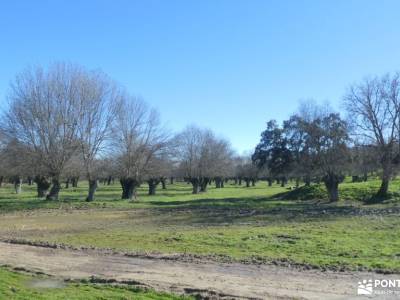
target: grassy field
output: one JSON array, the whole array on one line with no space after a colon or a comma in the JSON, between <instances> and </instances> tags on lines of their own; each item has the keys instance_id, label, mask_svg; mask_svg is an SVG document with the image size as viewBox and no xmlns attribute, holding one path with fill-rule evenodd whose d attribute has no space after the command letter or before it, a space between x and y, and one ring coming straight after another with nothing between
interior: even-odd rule
<instances>
[{"instance_id":1,"label":"grassy field","mask_svg":"<svg viewBox=\"0 0 400 300\"><path fill-rule=\"evenodd\" d=\"M137 288L124 286L115 286L103 284L99 285L87 283L68 283L61 281L59 282L51 278L44 276L34 276L27 274L16 273L5 268L0 268L0 293L1 299L34 299L43 300L70 299L76 300L80 299L85 300L90 299L103 300L113 299L124 300L132 299L151 300L151 299L164 300L191 299L149 291L145 291Z\"/></svg>"},{"instance_id":2,"label":"grassy field","mask_svg":"<svg viewBox=\"0 0 400 300\"><path fill-rule=\"evenodd\" d=\"M77 189L62 190L61 202L52 202L36 199L34 187L26 186L22 195L16 195L10 186L0 188L0 237L44 242L61 243L74 246L93 246L101 248L112 248L124 251L150 253L180 253L204 255L213 259L261 262L293 263L309 267L358 270L364 269L394 272L400 272L400 202L397 197L400 181L396 180L391 186L392 197L381 204L367 205L362 202L379 187L379 182L357 183L347 182L341 185L342 199L339 203L326 203L323 188L316 186L299 190L290 190L278 186L268 187L265 182L258 182L256 186L249 188L228 184L222 189L209 188L207 193L192 196L190 186L183 183L168 186L166 190L158 189L158 195L147 197L145 185L140 189L138 201L134 202L120 201L120 185L102 186L98 189L97 200L93 203L84 202L86 187L84 183ZM75 285L67 288L97 291L97 287ZM0 276L12 279L20 276L3 270ZM106 288L110 295L127 292L119 289Z\"/></svg>"}]
</instances>

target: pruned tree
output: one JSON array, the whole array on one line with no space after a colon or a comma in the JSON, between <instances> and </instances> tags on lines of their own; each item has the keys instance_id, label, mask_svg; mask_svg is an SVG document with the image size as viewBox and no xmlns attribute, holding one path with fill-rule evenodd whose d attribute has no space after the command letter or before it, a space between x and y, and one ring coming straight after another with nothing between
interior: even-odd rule
<instances>
[{"instance_id":1,"label":"pruned tree","mask_svg":"<svg viewBox=\"0 0 400 300\"><path fill-rule=\"evenodd\" d=\"M226 175L224 173L226 169L232 152L231 152L229 143L223 139L217 138L209 129L202 129L195 126L189 126L175 137L175 140L177 145L177 159L179 162L180 175L193 185L192 193L195 194L206 191L208 185L213 178Z\"/></svg>"},{"instance_id":2,"label":"pruned tree","mask_svg":"<svg viewBox=\"0 0 400 300\"><path fill-rule=\"evenodd\" d=\"M46 198L54 200L58 199L60 188L60 178L65 165L78 148L79 144L77 140L77 114L80 101L79 93L80 77L80 70L74 66L62 63L53 65L46 70L42 68L28 69L18 75L12 84L8 98L10 102L9 107L2 119L1 130L10 139L14 139L20 144L32 149L38 159L37 163L42 165L52 180L52 188Z\"/></svg>"},{"instance_id":3,"label":"pruned tree","mask_svg":"<svg viewBox=\"0 0 400 300\"><path fill-rule=\"evenodd\" d=\"M116 109L116 104L120 102L121 93L113 82L102 72L92 72L82 69L80 71L79 97L80 101L79 106L79 112L77 120L77 138L79 142L86 177L89 183L89 189L86 201L93 201L98 184L98 173L96 169L96 162L103 153L109 141L113 122L115 117Z\"/></svg>"},{"instance_id":4,"label":"pruned tree","mask_svg":"<svg viewBox=\"0 0 400 300\"><path fill-rule=\"evenodd\" d=\"M170 171L171 166L170 161L166 153L162 153L159 155L155 155L150 161L147 169L144 176L145 181L148 183L149 188L148 195L155 195L157 187L161 182L163 189L166 189L165 184L166 186L166 179Z\"/></svg>"},{"instance_id":5,"label":"pruned tree","mask_svg":"<svg viewBox=\"0 0 400 300\"><path fill-rule=\"evenodd\" d=\"M168 133L160 124L158 113L154 109L150 109L143 101L135 97L123 94L120 99L117 106L116 117L112 132L113 144L113 153L115 153L117 169L123 191L122 194L122 199L131 199L135 196L137 188L143 180L152 158L162 151L167 146L168 138Z\"/></svg>"}]
</instances>

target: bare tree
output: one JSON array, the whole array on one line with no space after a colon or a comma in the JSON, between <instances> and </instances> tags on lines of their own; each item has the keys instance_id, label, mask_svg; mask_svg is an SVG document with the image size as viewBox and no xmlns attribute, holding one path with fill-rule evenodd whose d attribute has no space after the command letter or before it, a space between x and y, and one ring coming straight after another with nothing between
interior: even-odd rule
<instances>
[{"instance_id":1,"label":"bare tree","mask_svg":"<svg viewBox=\"0 0 400 300\"><path fill-rule=\"evenodd\" d=\"M365 145L369 144L376 145L378 150L376 159L379 161L382 169L381 185L377 195L379 200L387 195L390 180L394 172L395 158L398 154L399 149L399 127L400 121L399 117L400 107L400 92L399 72L392 76L386 75L380 78L365 79L363 82L351 86L344 98L345 105L349 114L349 119L352 123L354 130L353 134L360 140L363 140Z\"/></svg>"},{"instance_id":2,"label":"bare tree","mask_svg":"<svg viewBox=\"0 0 400 300\"><path fill-rule=\"evenodd\" d=\"M144 177L149 186L149 190L148 195L155 195L157 187L161 182L163 189L166 189L165 185L165 181L170 171L171 165L166 154L162 153L161 155L156 155L151 159L149 163Z\"/></svg>"},{"instance_id":3,"label":"bare tree","mask_svg":"<svg viewBox=\"0 0 400 300\"><path fill-rule=\"evenodd\" d=\"M199 192L205 192L212 178L225 176L227 168L229 167L230 158L232 153L229 143L223 139L218 138L209 130L200 128L193 126L189 126L182 132L175 137L178 145L177 158L179 162L179 169L182 177L192 184L193 190L192 189L193 194L197 194Z\"/></svg>"},{"instance_id":4,"label":"bare tree","mask_svg":"<svg viewBox=\"0 0 400 300\"><path fill-rule=\"evenodd\" d=\"M78 145L77 138L77 115L80 99L79 95L81 74L80 69L74 66L62 63L51 66L48 70L38 67L34 69L28 69L17 76L11 87L11 91L9 95L10 105L4 117L4 121L1 125L3 133L32 149L38 158L38 163L42 164L52 179L52 188L46 198L54 200L58 199L60 188L60 177L66 163L77 149Z\"/></svg>"},{"instance_id":5,"label":"bare tree","mask_svg":"<svg viewBox=\"0 0 400 300\"><path fill-rule=\"evenodd\" d=\"M252 186L255 186L256 181L258 180L258 176L260 172L260 168L255 165L252 160L251 156L244 156L242 159L242 163L239 169L240 174L239 172L241 178L245 181L246 185L246 187L250 187L250 182Z\"/></svg>"},{"instance_id":6,"label":"bare tree","mask_svg":"<svg viewBox=\"0 0 400 300\"><path fill-rule=\"evenodd\" d=\"M113 126L113 139L114 153L116 153L116 162L119 172L120 182L123 190L122 199L131 199L135 196L137 188L143 180L147 169L152 158L162 151L167 146L168 136L166 131L160 124L158 113L154 110L149 108L144 102L137 98L124 94L118 103L115 123Z\"/></svg>"},{"instance_id":7,"label":"bare tree","mask_svg":"<svg viewBox=\"0 0 400 300\"><path fill-rule=\"evenodd\" d=\"M379 170L379 164L376 160L377 154L376 152L377 150L375 145L366 145L355 143L350 150L351 156L351 173L353 182L366 181L368 180L368 175L373 172Z\"/></svg>"},{"instance_id":8,"label":"bare tree","mask_svg":"<svg viewBox=\"0 0 400 300\"><path fill-rule=\"evenodd\" d=\"M3 179L6 178L14 185L15 192L19 195L22 191L22 187L23 179L27 177L28 174L32 167L31 162L31 153L28 148L18 142L18 141L14 139L5 144L4 144L1 150L0 156L1 160L2 172Z\"/></svg>"},{"instance_id":9,"label":"bare tree","mask_svg":"<svg viewBox=\"0 0 400 300\"><path fill-rule=\"evenodd\" d=\"M79 105L79 116L77 120L77 127L78 139L85 169L86 176L89 182L89 189L86 201L93 201L98 184L98 176L95 167L96 161L104 151L107 141L110 137L112 123L114 119L116 111L116 105L120 97L120 93L113 82L104 74L100 72L89 72L82 69L81 71L79 95L80 102Z\"/></svg>"}]
</instances>

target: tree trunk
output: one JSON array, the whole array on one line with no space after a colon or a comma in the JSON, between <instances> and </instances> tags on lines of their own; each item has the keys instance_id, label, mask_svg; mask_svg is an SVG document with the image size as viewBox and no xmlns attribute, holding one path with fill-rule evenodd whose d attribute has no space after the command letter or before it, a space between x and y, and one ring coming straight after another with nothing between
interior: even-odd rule
<instances>
[{"instance_id":1,"label":"tree trunk","mask_svg":"<svg viewBox=\"0 0 400 300\"><path fill-rule=\"evenodd\" d=\"M0 186L1 188L3 183L4 177L2 176L0 176Z\"/></svg>"},{"instance_id":2,"label":"tree trunk","mask_svg":"<svg viewBox=\"0 0 400 300\"><path fill-rule=\"evenodd\" d=\"M109 176L107 179L107 185L110 186L112 181L112 176Z\"/></svg>"},{"instance_id":3,"label":"tree trunk","mask_svg":"<svg viewBox=\"0 0 400 300\"><path fill-rule=\"evenodd\" d=\"M366 182L368 181L368 173L366 172L364 172L363 177L363 181Z\"/></svg>"},{"instance_id":4,"label":"tree trunk","mask_svg":"<svg viewBox=\"0 0 400 300\"><path fill-rule=\"evenodd\" d=\"M46 178L46 177L37 175L34 180L37 186L37 196L38 198L42 198L46 197L50 184Z\"/></svg>"},{"instance_id":5,"label":"tree trunk","mask_svg":"<svg viewBox=\"0 0 400 300\"><path fill-rule=\"evenodd\" d=\"M222 188L224 188L224 184L228 181L224 180L226 181L222 180L220 186Z\"/></svg>"},{"instance_id":6,"label":"tree trunk","mask_svg":"<svg viewBox=\"0 0 400 300\"><path fill-rule=\"evenodd\" d=\"M273 179L272 178L268 178L267 180L268 182L268 186L271 187L273 182Z\"/></svg>"},{"instance_id":7,"label":"tree trunk","mask_svg":"<svg viewBox=\"0 0 400 300\"><path fill-rule=\"evenodd\" d=\"M133 200L133 198L137 199L136 190L139 185L139 183L136 179L130 178L121 178L120 181L122 188L122 195L121 199L129 200Z\"/></svg>"},{"instance_id":8,"label":"tree trunk","mask_svg":"<svg viewBox=\"0 0 400 300\"><path fill-rule=\"evenodd\" d=\"M151 195L156 195L156 191L157 185L158 185L160 181L155 179L150 179L147 181L149 188L148 194Z\"/></svg>"},{"instance_id":9,"label":"tree trunk","mask_svg":"<svg viewBox=\"0 0 400 300\"><path fill-rule=\"evenodd\" d=\"M285 187L286 182L286 178L284 177L283 177L280 179L281 187Z\"/></svg>"},{"instance_id":10,"label":"tree trunk","mask_svg":"<svg viewBox=\"0 0 400 300\"><path fill-rule=\"evenodd\" d=\"M170 177L170 184L173 185L174 183L174 177Z\"/></svg>"},{"instance_id":11,"label":"tree trunk","mask_svg":"<svg viewBox=\"0 0 400 300\"><path fill-rule=\"evenodd\" d=\"M199 180L196 178L192 178L194 179L190 179L190 183L191 183L193 188L192 190L192 194L198 194L199 192Z\"/></svg>"},{"instance_id":12,"label":"tree trunk","mask_svg":"<svg viewBox=\"0 0 400 300\"><path fill-rule=\"evenodd\" d=\"M89 179L89 186L88 195L86 199L87 202L90 202L95 200L95 193L97 189L98 185L98 181L97 180Z\"/></svg>"},{"instance_id":13,"label":"tree trunk","mask_svg":"<svg viewBox=\"0 0 400 300\"><path fill-rule=\"evenodd\" d=\"M166 179L165 178L161 178L160 181L162 185L162 189L165 190L167 189L166 184Z\"/></svg>"},{"instance_id":14,"label":"tree trunk","mask_svg":"<svg viewBox=\"0 0 400 300\"><path fill-rule=\"evenodd\" d=\"M391 178L391 174L390 163L384 163L382 167L383 170L381 180L381 185L379 190L376 196L379 200L379 198L383 199L383 198L387 197L388 193L390 178Z\"/></svg>"},{"instance_id":15,"label":"tree trunk","mask_svg":"<svg viewBox=\"0 0 400 300\"><path fill-rule=\"evenodd\" d=\"M254 188L255 186L255 179L251 179L251 183Z\"/></svg>"},{"instance_id":16,"label":"tree trunk","mask_svg":"<svg viewBox=\"0 0 400 300\"><path fill-rule=\"evenodd\" d=\"M200 192L205 192L207 191L207 187L210 182L210 179L206 177L207 178L202 178L200 181Z\"/></svg>"},{"instance_id":17,"label":"tree trunk","mask_svg":"<svg viewBox=\"0 0 400 300\"><path fill-rule=\"evenodd\" d=\"M222 183L222 179L220 177L216 177L215 180L215 184L216 188L221 188Z\"/></svg>"},{"instance_id":18,"label":"tree trunk","mask_svg":"<svg viewBox=\"0 0 400 300\"><path fill-rule=\"evenodd\" d=\"M299 188L300 184L300 180L297 176L296 178L296 188Z\"/></svg>"},{"instance_id":19,"label":"tree trunk","mask_svg":"<svg viewBox=\"0 0 400 300\"><path fill-rule=\"evenodd\" d=\"M338 188L339 184L342 180L338 177L341 177L333 174L332 175L328 175L323 178L324 183L327 190L330 202L337 202L339 199L339 192Z\"/></svg>"},{"instance_id":20,"label":"tree trunk","mask_svg":"<svg viewBox=\"0 0 400 300\"><path fill-rule=\"evenodd\" d=\"M71 179L72 187L77 188L78 186L79 177L72 177Z\"/></svg>"},{"instance_id":21,"label":"tree trunk","mask_svg":"<svg viewBox=\"0 0 400 300\"><path fill-rule=\"evenodd\" d=\"M378 199L379 198L383 198L387 197L388 193L389 185L389 181L390 181L388 177L383 176L382 179L380 188L376 195Z\"/></svg>"},{"instance_id":22,"label":"tree trunk","mask_svg":"<svg viewBox=\"0 0 400 300\"><path fill-rule=\"evenodd\" d=\"M328 194L330 202L337 202L339 199L338 183L336 183L338 182L329 184L325 183L325 185L327 189Z\"/></svg>"},{"instance_id":23,"label":"tree trunk","mask_svg":"<svg viewBox=\"0 0 400 300\"><path fill-rule=\"evenodd\" d=\"M306 175L304 179L305 183L305 187L306 185L307 187L311 185L311 180L310 176L307 175L307 177Z\"/></svg>"},{"instance_id":24,"label":"tree trunk","mask_svg":"<svg viewBox=\"0 0 400 300\"><path fill-rule=\"evenodd\" d=\"M22 179L20 177L16 177L14 181L14 189L15 187L16 194L20 194L22 191Z\"/></svg>"},{"instance_id":25,"label":"tree trunk","mask_svg":"<svg viewBox=\"0 0 400 300\"><path fill-rule=\"evenodd\" d=\"M49 200L58 200L59 198L59 193L61 189L60 181L58 176L52 178L52 185L50 191L47 196L46 199Z\"/></svg>"},{"instance_id":26,"label":"tree trunk","mask_svg":"<svg viewBox=\"0 0 400 300\"><path fill-rule=\"evenodd\" d=\"M239 181L239 185L242 185L242 178L240 176Z\"/></svg>"},{"instance_id":27,"label":"tree trunk","mask_svg":"<svg viewBox=\"0 0 400 300\"><path fill-rule=\"evenodd\" d=\"M65 188L68 189L69 187L70 182L70 178L68 177L65 183Z\"/></svg>"},{"instance_id":28,"label":"tree trunk","mask_svg":"<svg viewBox=\"0 0 400 300\"><path fill-rule=\"evenodd\" d=\"M245 177L244 181L245 179L246 187L250 187L250 179L246 178Z\"/></svg>"},{"instance_id":29,"label":"tree trunk","mask_svg":"<svg viewBox=\"0 0 400 300\"><path fill-rule=\"evenodd\" d=\"M30 186L31 186L33 181L32 177L29 176L27 179L29 187Z\"/></svg>"},{"instance_id":30,"label":"tree trunk","mask_svg":"<svg viewBox=\"0 0 400 300\"><path fill-rule=\"evenodd\" d=\"M238 180L235 176L234 181L234 185L237 185L238 184Z\"/></svg>"}]
</instances>

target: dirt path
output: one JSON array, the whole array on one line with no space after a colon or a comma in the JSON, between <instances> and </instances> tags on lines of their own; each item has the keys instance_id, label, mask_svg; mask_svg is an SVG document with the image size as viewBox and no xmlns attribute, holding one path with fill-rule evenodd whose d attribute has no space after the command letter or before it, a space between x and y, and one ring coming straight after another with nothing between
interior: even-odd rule
<instances>
[{"instance_id":1,"label":"dirt path","mask_svg":"<svg viewBox=\"0 0 400 300\"><path fill-rule=\"evenodd\" d=\"M395 278L400 276L381 275L370 273L341 273L313 271L302 271L294 269L265 265L248 265L236 263L226 264L207 261L203 262L185 262L174 260L155 258L132 257L121 255L114 255L93 251L80 251L57 249L0 242L0 264L23 268L33 271L39 271L52 275L64 278L81 279L93 276L106 279L114 279L118 281L135 281L159 291L166 291L178 293L199 293L205 295L213 295L218 298L286 299L290 298L301 299L358 299L362 297L356 295L357 282L361 279L378 278Z\"/></svg>"}]
</instances>

